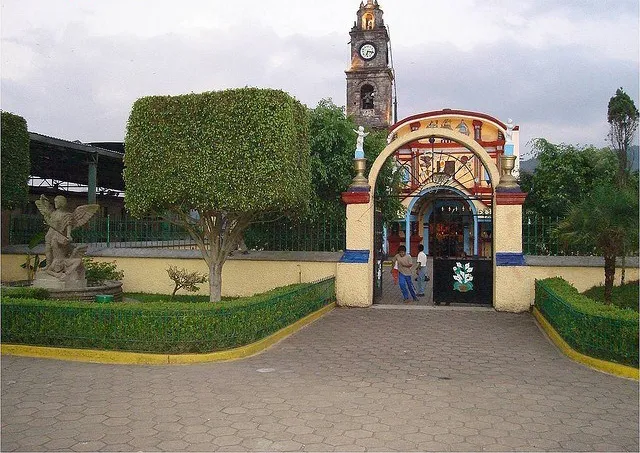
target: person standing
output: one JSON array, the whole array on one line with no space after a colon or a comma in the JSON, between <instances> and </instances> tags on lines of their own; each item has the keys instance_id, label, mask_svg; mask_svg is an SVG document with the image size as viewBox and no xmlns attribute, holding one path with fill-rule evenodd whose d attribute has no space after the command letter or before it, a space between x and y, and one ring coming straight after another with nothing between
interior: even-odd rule
<instances>
[{"instance_id":1,"label":"person standing","mask_svg":"<svg viewBox=\"0 0 640 453\"><path fill-rule=\"evenodd\" d=\"M412 282L412 276L413 260L411 256L406 254L406 247L402 245L398 247L398 253L393 258L392 263L394 266L397 262L399 275L399 285L402 292L404 302L408 302L410 294L414 301L418 301Z\"/></svg>"},{"instance_id":2,"label":"person standing","mask_svg":"<svg viewBox=\"0 0 640 453\"><path fill-rule=\"evenodd\" d=\"M427 256L424 252L424 244L419 244L418 248L419 252L417 256L417 279L417 286L418 296L424 296L426 280L427 262Z\"/></svg>"}]
</instances>

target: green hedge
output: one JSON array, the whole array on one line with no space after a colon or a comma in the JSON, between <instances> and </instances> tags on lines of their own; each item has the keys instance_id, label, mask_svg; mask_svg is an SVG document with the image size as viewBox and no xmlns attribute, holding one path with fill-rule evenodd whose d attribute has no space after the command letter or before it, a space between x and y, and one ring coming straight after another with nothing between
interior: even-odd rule
<instances>
[{"instance_id":1,"label":"green hedge","mask_svg":"<svg viewBox=\"0 0 640 453\"><path fill-rule=\"evenodd\" d=\"M1 157L0 190L1 206L3 210L16 208L28 200L28 181L30 170L30 164L29 135L25 119L17 115L1 111Z\"/></svg>"},{"instance_id":2,"label":"green hedge","mask_svg":"<svg viewBox=\"0 0 640 453\"><path fill-rule=\"evenodd\" d=\"M28 287L2 287L2 294L3 298L5 297L25 299L31 299L44 300L48 298L49 294L48 290L44 288Z\"/></svg>"},{"instance_id":3,"label":"green hedge","mask_svg":"<svg viewBox=\"0 0 640 453\"><path fill-rule=\"evenodd\" d=\"M17 344L176 354L181 353L203 353L229 349L251 343L263 338L323 307L335 299L334 279L328 279L312 284L296 285L248 298L214 304L208 303L186 303L171 302L102 304L94 303L45 301L32 299L18 299L2 295L2 342Z\"/></svg>"},{"instance_id":4,"label":"green hedge","mask_svg":"<svg viewBox=\"0 0 640 453\"><path fill-rule=\"evenodd\" d=\"M572 285L559 277L536 281L535 305L538 309L565 341L574 349L586 355L631 366L638 367L639 342L639 314L633 310L621 309L612 305L603 305L579 293Z\"/></svg>"}]
</instances>

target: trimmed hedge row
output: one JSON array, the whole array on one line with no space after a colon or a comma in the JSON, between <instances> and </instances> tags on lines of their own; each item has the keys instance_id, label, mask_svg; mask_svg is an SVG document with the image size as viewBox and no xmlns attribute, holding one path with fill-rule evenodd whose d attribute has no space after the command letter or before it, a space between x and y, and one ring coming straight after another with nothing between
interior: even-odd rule
<instances>
[{"instance_id":1,"label":"trimmed hedge row","mask_svg":"<svg viewBox=\"0 0 640 453\"><path fill-rule=\"evenodd\" d=\"M575 350L592 357L636 367L638 367L639 341L639 316L637 312L627 309L621 309L615 306L600 304L578 292L572 285L560 278L551 278L543 280L536 281L535 300L535 306L549 322L563 339Z\"/></svg>"},{"instance_id":2,"label":"trimmed hedge row","mask_svg":"<svg viewBox=\"0 0 640 453\"><path fill-rule=\"evenodd\" d=\"M28 287L2 287L2 294L3 298L6 297L24 299L31 299L44 300L49 298L49 292L46 288Z\"/></svg>"},{"instance_id":3,"label":"trimmed hedge row","mask_svg":"<svg viewBox=\"0 0 640 453\"><path fill-rule=\"evenodd\" d=\"M8 296L2 296L2 342L19 344L174 354L183 353L203 353L229 349L252 343L271 334L332 302L335 298L335 279L328 279L312 284L295 285L250 298L216 304L206 303L116 303L110 304L44 301L33 299L19 299Z\"/></svg>"}]
</instances>

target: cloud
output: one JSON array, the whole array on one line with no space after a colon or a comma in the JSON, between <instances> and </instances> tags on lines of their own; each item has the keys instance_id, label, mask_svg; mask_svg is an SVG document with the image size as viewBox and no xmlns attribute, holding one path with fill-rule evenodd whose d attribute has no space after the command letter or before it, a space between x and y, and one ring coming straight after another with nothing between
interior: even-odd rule
<instances>
[{"instance_id":1,"label":"cloud","mask_svg":"<svg viewBox=\"0 0 640 453\"><path fill-rule=\"evenodd\" d=\"M129 36L108 37L91 35L84 25L74 24L61 36L47 35L48 42L56 42L44 52L31 40L16 41L15 45L22 47L24 55L34 55L30 70L18 71L2 79L3 107L25 117L31 130L58 137L85 141L122 140L130 107L137 98L150 95L172 95L248 86L281 88L309 105L315 105L322 97L334 97L339 104L345 92L344 72L349 47L336 45L345 41L340 37L313 38L302 36L279 38L268 28L254 26L250 34L241 29L230 32L210 30L195 36L169 34L148 38Z\"/></svg>"},{"instance_id":2,"label":"cloud","mask_svg":"<svg viewBox=\"0 0 640 453\"><path fill-rule=\"evenodd\" d=\"M485 112L500 119L513 118L521 128L521 144L530 138L542 136L553 142L588 143L604 146L607 132L606 113L608 100L621 85L633 99L638 99L638 69L635 63L593 55L578 46L561 46L544 50L522 47L510 41L485 47L482 52L450 52L446 49L429 47L413 48L406 46L395 51L400 116L408 116L422 111L455 108Z\"/></svg>"},{"instance_id":3,"label":"cloud","mask_svg":"<svg viewBox=\"0 0 640 453\"><path fill-rule=\"evenodd\" d=\"M343 25L339 15L340 31L328 13L307 24L315 32L307 33L302 18L310 9L294 8L291 12L292 25L285 32L273 26L273 14L262 21L257 12L243 17L242 26L207 27L207 19L214 16L211 9L203 9L200 23L181 10L175 14L179 27L144 26L141 33L129 18L114 26L122 7L110 9L109 20L118 31L99 25L102 15L82 9L76 17L71 9L52 18L59 28L7 28L11 33L3 31L2 54L2 108L26 117L31 131L73 140L92 141L123 140L130 107L138 97L150 95L171 95L246 86L270 87L283 89L311 107L321 99L331 97L337 105L344 105L346 89L345 71L349 63L348 33L357 5L350 10ZM554 142L606 144L606 103L620 85L639 104L637 49L637 23L629 27L629 12L638 8L630 2L616 2L610 10L601 6L601 2L550 2L526 1L515 3L463 0L470 14L461 14L459 8L445 11L440 3L431 10L417 9L413 15L393 4L385 12L385 21L391 25L400 117L449 107L483 112L504 120L511 117L521 126L521 144L533 137L544 137ZM444 18L462 21L454 35ZM600 30L592 12L604 12ZM232 9L225 8L220 17L231 17ZM36 24L37 11L27 9ZM164 16L158 13L154 15L160 25ZM619 40L613 48L611 40Z\"/></svg>"}]
</instances>

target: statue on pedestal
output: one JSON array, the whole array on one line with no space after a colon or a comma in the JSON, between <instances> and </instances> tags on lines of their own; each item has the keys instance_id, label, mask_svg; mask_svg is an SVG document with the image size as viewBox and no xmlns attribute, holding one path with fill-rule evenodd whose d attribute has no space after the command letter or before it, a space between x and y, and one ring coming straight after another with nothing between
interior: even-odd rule
<instances>
[{"instance_id":1,"label":"statue on pedestal","mask_svg":"<svg viewBox=\"0 0 640 453\"><path fill-rule=\"evenodd\" d=\"M355 157L355 159L363 159L364 157L364 148L363 150L364 138L370 133L365 133L364 131L364 127L359 125L358 130L353 130L358 136L356 144Z\"/></svg>"},{"instance_id":2,"label":"statue on pedestal","mask_svg":"<svg viewBox=\"0 0 640 453\"><path fill-rule=\"evenodd\" d=\"M59 282L58 287L69 287L86 286L86 280L84 276L84 266L82 259L86 250L86 246L73 246L71 235L72 229L79 227L88 222L99 209L99 205L95 204L78 206L73 212L67 210L67 202L65 196L55 196L53 208L45 195L41 195L40 199L35 202L49 228L45 236L45 245L46 263L45 272ZM33 285L48 287L50 283L44 283L43 280L52 280L46 277L36 279Z\"/></svg>"}]
</instances>

